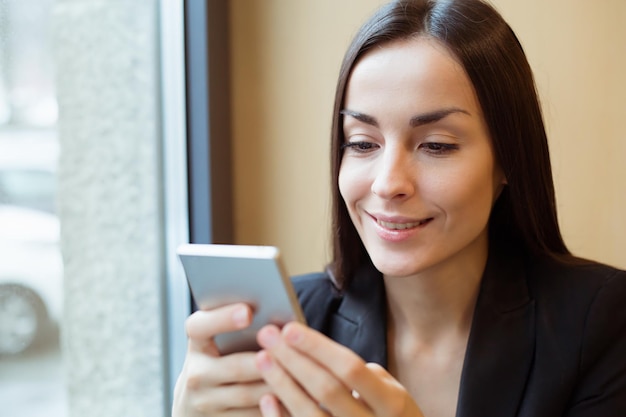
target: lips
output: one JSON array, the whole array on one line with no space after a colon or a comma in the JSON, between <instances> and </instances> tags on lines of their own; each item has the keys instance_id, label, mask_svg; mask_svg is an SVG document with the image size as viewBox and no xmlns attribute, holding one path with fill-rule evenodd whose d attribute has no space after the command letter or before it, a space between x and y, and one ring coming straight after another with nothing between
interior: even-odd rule
<instances>
[{"instance_id":1,"label":"lips","mask_svg":"<svg viewBox=\"0 0 626 417\"><path fill-rule=\"evenodd\" d=\"M384 229L401 231L416 228L422 226L429 222L433 219L432 217L419 219L411 218L400 216L391 216L371 214L370 215L375 222Z\"/></svg>"},{"instance_id":2,"label":"lips","mask_svg":"<svg viewBox=\"0 0 626 417\"><path fill-rule=\"evenodd\" d=\"M430 218L424 220L411 222L389 222L378 219L376 219L377 224L387 229L394 230L402 230L411 229L422 225L426 223L432 219Z\"/></svg>"},{"instance_id":3,"label":"lips","mask_svg":"<svg viewBox=\"0 0 626 417\"><path fill-rule=\"evenodd\" d=\"M394 216L374 214L368 213L375 225L375 233L383 240L388 242L397 243L404 242L412 239L416 236L421 234L421 231L434 219L433 217L418 219L401 216Z\"/></svg>"}]
</instances>

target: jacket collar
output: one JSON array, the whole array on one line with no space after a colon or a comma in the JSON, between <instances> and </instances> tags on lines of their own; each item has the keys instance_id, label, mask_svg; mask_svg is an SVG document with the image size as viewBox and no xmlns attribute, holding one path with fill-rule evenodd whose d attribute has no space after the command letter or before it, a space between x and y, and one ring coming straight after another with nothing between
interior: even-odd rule
<instances>
[{"instance_id":1,"label":"jacket collar","mask_svg":"<svg viewBox=\"0 0 626 417\"><path fill-rule=\"evenodd\" d=\"M382 274L369 264L360 268L352 279L348 288L343 294L342 300L336 313L332 319L332 338L338 342L348 347L359 355L367 362L376 362L383 366L387 365L386 310L386 297Z\"/></svg>"},{"instance_id":2,"label":"jacket collar","mask_svg":"<svg viewBox=\"0 0 626 417\"><path fill-rule=\"evenodd\" d=\"M530 298L524 261L521 257L501 250L492 250L484 274L476 306L462 372L457 412L457 417L484 416L515 416L520 403L533 359L535 342L535 315L534 300Z\"/></svg>"},{"instance_id":3,"label":"jacket collar","mask_svg":"<svg viewBox=\"0 0 626 417\"><path fill-rule=\"evenodd\" d=\"M533 357L535 332L534 303L529 294L524 263L520 257L501 251L491 250L476 305L462 372L457 411L457 417L514 415L521 400ZM368 362L375 362L387 367L386 298L382 276L373 266L369 265L359 270L352 280L349 288L345 292L337 312L332 318L332 337L338 342L350 348Z\"/></svg>"}]
</instances>

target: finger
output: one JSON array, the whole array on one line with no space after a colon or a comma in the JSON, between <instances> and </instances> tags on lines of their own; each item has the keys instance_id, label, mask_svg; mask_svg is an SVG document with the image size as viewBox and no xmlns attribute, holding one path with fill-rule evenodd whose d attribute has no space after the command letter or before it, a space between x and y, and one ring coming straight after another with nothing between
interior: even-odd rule
<instances>
[{"instance_id":1,"label":"finger","mask_svg":"<svg viewBox=\"0 0 626 417\"><path fill-rule=\"evenodd\" d=\"M193 397L193 405L195 409L207 415L214 415L221 412L240 410L256 410L259 415L259 401L270 392L270 387L264 382L254 382L256 383L226 385L214 388L198 394Z\"/></svg>"},{"instance_id":2,"label":"finger","mask_svg":"<svg viewBox=\"0 0 626 417\"><path fill-rule=\"evenodd\" d=\"M367 415L368 409L352 395L352 390L345 385L327 369L304 354L295 350L282 341L278 329L267 325L258 334L260 345L271 350L271 355L290 375L307 394L314 399L314 404L320 404L334 415ZM361 364L365 368L365 363Z\"/></svg>"},{"instance_id":3,"label":"finger","mask_svg":"<svg viewBox=\"0 0 626 417\"><path fill-rule=\"evenodd\" d=\"M289 415L287 411L275 396L271 394L267 394L261 398L259 405L263 417L288 417Z\"/></svg>"},{"instance_id":4,"label":"finger","mask_svg":"<svg viewBox=\"0 0 626 417\"><path fill-rule=\"evenodd\" d=\"M353 386L358 381L364 377L370 376L372 373L366 366L365 361L352 351L346 347L338 344L332 341L322 334L299 323L293 322L286 325L282 330L282 334L286 343L291 347L305 354L318 363L323 365L341 380L345 382L347 386Z\"/></svg>"},{"instance_id":5,"label":"finger","mask_svg":"<svg viewBox=\"0 0 626 417\"><path fill-rule=\"evenodd\" d=\"M366 366L376 378L370 381L378 381L378 383L363 383L362 386L355 389L362 389L364 393L370 400L368 405L378 413L392 414L392 409L400 408L403 409L411 409L417 406L412 400L409 394L399 381L394 377L383 367L379 364L375 363L367 363ZM393 397L397 399L396 403L390 408L388 401L376 401L375 398L382 398L385 396L389 398ZM422 415L420 410L416 409L410 414L415 416ZM371 393L376 389L379 395L373 396Z\"/></svg>"},{"instance_id":6,"label":"finger","mask_svg":"<svg viewBox=\"0 0 626 417\"><path fill-rule=\"evenodd\" d=\"M306 394L303 390L267 351L262 350L257 353L257 364L265 380L271 388L273 392L280 400L288 412L294 415L303 415L311 417L328 417L329 415L319 407L319 405ZM271 416L275 416L276 411L272 403L266 398L264 405L269 408L267 412Z\"/></svg>"},{"instance_id":7,"label":"finger","mask_svg":"<svg viewBox=\"0 0 626 417\"><path fill-rule=\"evenodd\" d=\"M366 365L368 369L370 369L373 373L375 375L382 379L394 379L392 375L383 367L380 364L376 363L367 363Z\"/></svg>"},{"instance_id":8,"label":"finger","mask_svg":"<svg viewBox=\"0 0 626 417\"><path fill-rule=\"evenodd\" d=\"M383 398L387 387L386 381L390 379L396 381L382 367L365 363L360 357L346 347L336 344L321 334L298 323L290 323L283 328L284 341L290 346L308 356L317 363L322 365L347 387L356 392L361 404L365 403L379 416L386 404L379 404L373 399Z\"/></svg>"},{"instance_id":9,"label":"finger","mask_svg":"<svg viewBox=\"0 0 626 417\"><path fill-rule=\"evenodd\" d=\"M253 407L249 408L232 409L216 411L206 411L201 407L198 409L192 409L180 414L181 416L190 417L208 417L206 416L215 417L262 417L262 414L258 404Z\"/></svg>"},{"instance_id":10,"label":"finger","mask_svg":"<svg viewBox=\"0 0 626 417\"><path fill-rule=\"evenodd\" d=\"M193 365L188 367L187 372L188 376L187 383L190 389L199 389L234 383L242 383L260 381L262 378L260 373L256 366L255 357L255 353L249 352L236 353L217 358L203 354L193 353L189 355L195 355Z\"/></svg>"},{"instance_id":11,"label":"finger","mask_svg":"<svg viewBox=\"0 0 626 417\"><path fill-rule=\"evenodd\" d=\"M219 354L212 340L215 335L245 328L249 326L252 320L252 310L247 304L238 303L214 309L197 311L188 317L185 324L186 331L189 338L189 351L199 351L210 354L217 357Z\"/></svg>"}]
</instances>

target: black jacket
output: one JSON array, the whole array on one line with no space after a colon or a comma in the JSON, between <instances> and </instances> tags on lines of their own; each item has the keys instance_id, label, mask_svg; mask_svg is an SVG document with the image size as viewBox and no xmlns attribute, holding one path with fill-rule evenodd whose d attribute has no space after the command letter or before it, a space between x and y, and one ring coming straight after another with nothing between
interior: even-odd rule
<instances>
[{"instance_id":1,"label":"black jacket","mask_svg":"<svg viewBox=\"0 0 626 417\"><path fill-rule=\"evenodd\" d=\"M482 281L462 370L457 417L558 417L626 417L626 272L602 265L568 266L549 261L537 262L514 256L490 256ZM301 276L294 279L294 284L309 325L356 352L366 361L387 365L386 334L386 298L381 274L372 267L361 269L353 278L349 287L342 292L337 291L327 275L321 273Z\"/></svg>"}]
</instances>

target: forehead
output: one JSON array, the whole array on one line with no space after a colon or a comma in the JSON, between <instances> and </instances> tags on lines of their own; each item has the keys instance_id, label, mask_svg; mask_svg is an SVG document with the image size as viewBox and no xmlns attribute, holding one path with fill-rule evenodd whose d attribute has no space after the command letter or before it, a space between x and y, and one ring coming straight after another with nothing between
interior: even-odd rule
<instances>
[{"instance_id":1,"label":"forehead","mask_svg":"<svg viewBox=\"0 0 626 417\"><path fill-rule=\"evenodd\" d=\"M349 78L344 102L347 108L356 102L360 105L379 104L383 101L388 100L418 107L447 106L461 106L476 113L481 113L473 86L463 67L449 49L439 41L426 37L418 37L405 40L395 41L379 46L369 51L357 61Z\"/></svg>"}]
</instances>

